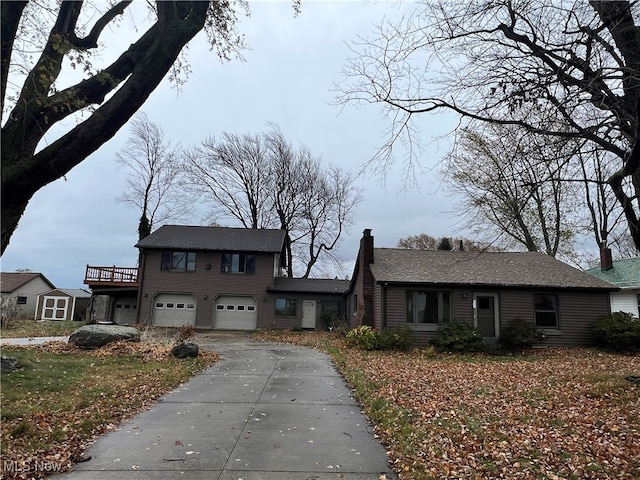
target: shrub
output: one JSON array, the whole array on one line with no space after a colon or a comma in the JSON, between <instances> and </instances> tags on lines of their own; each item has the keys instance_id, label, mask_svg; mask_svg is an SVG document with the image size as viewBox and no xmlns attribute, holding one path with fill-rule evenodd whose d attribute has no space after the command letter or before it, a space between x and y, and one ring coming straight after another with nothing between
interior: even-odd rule
<instances>
[{"instance_id":1,"label":"shrub","mask_svg":"<svg viewBox=\"0 0 640 480\"><path fill-rule=\"evenodd\" d=\"M540 343L544 338L544 334L528 322L520 318L515 318L508 323L502 330L498 341L498 345L505 349L510 351L519 350L530 348L535 344Z\"/></svg>"},{"instance_id":2,"label":"shrub","mask_svg":"<svg viewBox=\"0 0 640 480\"><path fill-rule=\"evenodd\" d=\"M435 338L430 341L430 344L434 346L439 352L446 352L463 353L478 352L484 350L485 346L482 338L478 330L469 323L462 321L457 321L441 327L438 331Z\"/></svg>"},{"instance_id":3,"label":"shrub","mask_svg":"<svg viewBox=\"0 0 640 480\"><path fill-rule=\"evenodd\" d=\"M176 334L175 341L176 344L184 343L191 339L196 333L194 326L187 324L183 324L178 330Z\"/></svg>"},{"instance_id":4,"label":"shrub","mask_svg":"<svg viewBox=\"0 0 640 480\"><path fill-rule=\"evenodd\" d=\"M379 340L379 333L371 327L366 325L361 326L353 329L348 332L345 338L346 345L350 348L356 347L368 350L373 350L378 348Z\"/></svg>"},{"instance_id":5,"label":"shrub","mask_svg":"<svg viewBox=\"0 0 640 480\"><path fill-rule=\"evenodd\" d=\"M597 345L602 348L615 351L624 352L635 352L640 351L640 320L630 314L623 312L614 312L614 313L600 317L593 323L593 331Z\"/></svg>"},{"instance_id":6,"label":"shrub","mask_svg":"<svg viewBox=\"0 0 640 480\"><path fill-rule=\"evenodd\" d=\"M414 337L413 334L413 330L408 326L404 326L400 327L390 327L383 330L379 335L378 344L379 342L378 348L382 350L407 350L412 346Z\"/></svg>"}]
</instances>

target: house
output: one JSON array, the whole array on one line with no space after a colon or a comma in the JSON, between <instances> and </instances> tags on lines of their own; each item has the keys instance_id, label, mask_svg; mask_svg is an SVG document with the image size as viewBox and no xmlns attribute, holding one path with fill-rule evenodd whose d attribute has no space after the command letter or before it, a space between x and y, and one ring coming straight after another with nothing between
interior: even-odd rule
<instances>
[{"instance_id":1,"label":"house","mask_svg":"<svg viewBox=\"0 0 640 480\"><path fill-rule=\"evenodd\" d=\"M612 312L622 311L630 314L637 318L640 318L640 257L613 261L610 249L604 249L601 253L601 266L587 270L588 273L600 279L608 282L618 287L621 290L611 292L610 296L611 308Z\"/></svg>"},{"instance_id":2,"label":"house","mask_svg":"<svg viewBox=\"0 0 640 480\"><path fill-rule=\"evenodd\" d=\"M581 346L592 344L590 325L594 320L610 311L609 296L617 287L542 253L435 251L382 248L374 248L374 239L369 228L363 234L351 284L347 294L351 326L366 324L378 329L409 325L414 331L416 345L424 345L435 336L441 325L454 321L466 321L477 327L484 338L490 341L497 339L503 326L516 317L524 319L545 333L545 346Z\"/></svg>"},{"instance_id":3,"label":"house","mask_svg":"<svg viewBox=\"0 0 640 480\"><path fill-rule=\"evenodd\" d=\"M3 316L10 310L20 317L35 318L37 295L55 288L54 284L51 282L41 273L27 272L29 273L0 273L0 286L2 301Z\"/></svg>"},{"instance_id":4,"label":"house","mask_svg":"<svg viewBox=\"0 0 640 480\"><path fill-rule=\"evenodd\" d=\"M187 324L200 328L246 330L261 328L324 328L332 315L339 315L343 310L344 293L349 287L348 281L283 278L286 265L285 242L286 234L285 230L165 225L136 244L140 251L140 266L138 279L137 322L159 326L181 326Z\"/></svg>"},{"instance_id":5,"label":"house","mask_svg":"<svg viewBox=\"0 0 640 480\"><path fill-rule=\"evenodd\" d=\"M75 321L81 321L85 320L85 311L89 304L91 297L91 293L82 289L66 289L58 288L39 294L37 298L35 316L35 320Z\"/></svg>"}]
</instances>

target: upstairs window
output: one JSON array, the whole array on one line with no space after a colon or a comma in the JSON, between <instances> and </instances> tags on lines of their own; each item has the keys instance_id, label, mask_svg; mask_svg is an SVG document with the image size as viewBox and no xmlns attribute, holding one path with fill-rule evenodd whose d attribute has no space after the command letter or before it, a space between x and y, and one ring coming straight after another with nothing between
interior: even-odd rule
<instances>
[{"instance_id":1,"label":"upstairs window","mask_svg":"<svg viewBox=\"0 0 640 480\"><path fill-rule=\"evenodd\" d=\"M255 274L255 255L251 254L223 253L222 257L221 266L221 272L226 273L232 273Z\"/></svg>"},{"instance_id":2,"label":"upstairs window","mask_svg":"<svg viewBox=\"0 0 640 480\"><path fill-rule=\"evenodd\" d=\"M556 295L540 294L534 295L535 314L536 326L538 327L555 328L559 328L558 319L558 304Z\"/></svg>"},{"instance_id":3,"label":"upstairs window","mask_svg":"<svg viewBox=\"0 0 640 480\"><path fill-rule=\"evenodd\" d=\"M161 270L176 271L195 271L196 261L196 252L178 251L163 251L162 253Z\"/></svg>"}]
</instances>

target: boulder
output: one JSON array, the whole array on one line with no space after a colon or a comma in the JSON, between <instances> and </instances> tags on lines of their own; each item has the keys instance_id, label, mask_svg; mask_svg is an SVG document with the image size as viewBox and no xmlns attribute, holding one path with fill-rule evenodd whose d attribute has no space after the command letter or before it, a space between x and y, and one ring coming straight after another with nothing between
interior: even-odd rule
<instances>
[{"instance_id":1,"label":"boulder","mask_svg":"<svg viewBox=\"0 0 640 480\"><path fill-rule=\"evenodd\" d=\"M171 353L174 357L182 359L187 358L194 358L198 357L199 353L199 348L197 344L193 343L181 343L176 345L172 348Z\"/></svg>"},{"instance_id":2,"label":"boulder","mask_svg":"<svg viewBox=\"0 0 640 480\"><path fill-rule=\"evenodd\" d=\"M9 357L2 355L0 365L0 371L4 372L8 372L17 370L21 368L21 366L18 362L16 358L12 357Z\"/></svg>"},{"instance_id":3,"label":"boulder","mask_svg":"<svg viewBox=\"0 0 640 480\"><path fill-rule=\"evenodd\" d=\"M117 325L105 325L97 324L95 325L86 325L75 330L69 338L69 342L81 348L88 349L94 349L99 348L109 343L120 341L127 341L140 342L140 331L134 327L130 327Z\"/></svg>"}]
</instances>

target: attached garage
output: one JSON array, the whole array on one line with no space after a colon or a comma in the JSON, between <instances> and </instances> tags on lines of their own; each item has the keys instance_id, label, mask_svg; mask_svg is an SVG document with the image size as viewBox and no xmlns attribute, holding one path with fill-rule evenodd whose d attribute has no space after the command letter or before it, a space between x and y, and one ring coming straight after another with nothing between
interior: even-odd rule
<instances>
[{"instance_id":1,"label":"attached garage","mask_svg":"<svg viewBox=\"0 0 640 480\"><path fill-rule=\"evenodd\" d=\"M256 301L253 297L245 296L220 296L215 301L213 313L213 329L240 330L256 330L257 326L257 305Z\"/></svg>"},{"instance_id":2,"label":"attached garage","mask_svg":"<svg viewBox=\"0 0 640 480\"><path fill-rule=\"evenodd\" d=\"M184 325L191 325L195 326L196 318L196 300L193 295L187 294L159 294L154 298L153 313L153 326L176 327L180 327Z\"/></svg>"}]
</instances>

